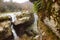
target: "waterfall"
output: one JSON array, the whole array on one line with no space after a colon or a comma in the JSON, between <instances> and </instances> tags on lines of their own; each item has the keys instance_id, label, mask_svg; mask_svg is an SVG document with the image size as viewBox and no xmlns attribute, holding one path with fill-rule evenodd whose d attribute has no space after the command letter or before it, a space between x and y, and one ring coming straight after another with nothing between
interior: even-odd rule
<instances>
[{"instance_id":1,"label":"waterfall","mask_svg":"<svg viewBox=\"0 0 60 40\"><path fill-rule=\"evenodd\" d=\"M37 35L33 38L36 39L39 37L40 37L40 40L42 40L42 33L40 29L38 31L37 23L38 25L37 20L38 22L38 17L36 13L34 13L34 23L27 29L29 30L33 30L35 34L36 32Z\"/></svg>"},{"instance_id":2,"label":"waterfall","mask_svg":"<svg viewBox=\"0 0 60 40\"><path fill-rule=\"evenodd\" d=\"M11 27L14 38L14 40L19 40L19 38L16 33L13 27L13 24L11 24ZM14 22L16 20L16 16L14 14L10 14L11 18L12 16L12 21L10 22Z\"/></svg>"},{"instance_id":3,"label":"waterfall","mask_svg":"<svg viewBox=\"0 0 60 40\"><path fill-rule=\"evenodd\" d=\"M38 28L37 28L37 21L38 21L38 17L36 13L34 13L34 18L35 18L35 20L34 23L31 25L31 27L27 30L32 29L34 32L39 33L39 34L34 37L35 39L38 38L40 36L40 40L42 40L42 35L41 35L41 31L38 31ZM18 35L16 34L15 29L13 28L14 26L13 24L11 24L11 29L14 37L14 40L19 40L19 38ZM17 20L16 15L13 14L11 13L11 14L7 14L7 15L11 16L12 20L11 21L12 23L14 23L14 21L16 21ZM19 14L17 15L22 14L20 12L18 12ZM40 33L39 32L40 32Z\"/></svg>"},{"instance_id":4,"label":"waterfall","mask_svg":"<svg viewBox=\"0 0 60 40\"><path fill-rule=\"evenodd\" d=\"M13 25L11 25L12 32L14 37L14 40L19 40L19 38L16 33L13 27Z\"/></svg>"},{"instance_id":5,"label":"waterfall","mask_svg":"<svg viewBox=\"0 0 60 40\"><path fill-rule=\"evenodd\" d=\"M40 29L39 30L38 32L38 29L39 27L37 27L38 22L37 24L38 18L38 17L36 13L34 13L34 16L35 20L33 25L35 26L33 27L35 31L35 32L39 33L39 34L35 36L35 39L39 37L40 37L40 40L42 40L42 33Z\"/></svg>"}]
</instances>

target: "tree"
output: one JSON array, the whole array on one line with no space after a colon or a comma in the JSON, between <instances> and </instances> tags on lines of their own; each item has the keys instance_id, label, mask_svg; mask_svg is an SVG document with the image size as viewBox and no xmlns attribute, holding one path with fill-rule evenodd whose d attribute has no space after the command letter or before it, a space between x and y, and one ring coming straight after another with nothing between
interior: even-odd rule
<instances>
[{"instance_id":1,"label":"tree","mask_svg":"<svg viewBox=\"0 0 60 40\"><path fill-rule=\"evenodd\" d=\"M55 23L57 23L57 25L55 27L56 32L54 31L53 27L50 26L50 27L47 28L51 28L52 31L54 31L53 33L55 33L57 37L58 36L60 38L60 33L59 33L60 31L59 30L60 30L60 0L37 0L36 2L35 0L32 1L32 0L29 0L34 3L34 9L36 13L38 14L40 20L39 21L41 20L44 23L44 20L47 17L49 19L49 22L50 20L54 20ZM52 18L54 18L52 19ZM42 24L43 25L43 24ZM47 25L47 24L46 25ZM49 25L48 26L49 26Z\"/></svg>"}]
</instances>

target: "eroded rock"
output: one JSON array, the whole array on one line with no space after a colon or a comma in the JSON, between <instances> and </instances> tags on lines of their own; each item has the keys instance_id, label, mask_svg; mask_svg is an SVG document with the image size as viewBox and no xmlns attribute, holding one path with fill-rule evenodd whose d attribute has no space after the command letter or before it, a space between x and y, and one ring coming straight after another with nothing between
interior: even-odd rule
<instances>
[{"instance_id":1,"label":"eroded rock","mask_svg":"<svg viewBox=\"0 0 60 40\"><path fill-rule=\"evenodd\" d=\"M1 16L0 19L0 40L4 40L4 39L8 40L7 37L8 39L11 35L12 38L12 32L10 27L11 25L11 23L9 19L11 19L7 16L3 16L5 17Z\"/></svg>"},{"instance_id":2,"label":"eroded rock","mask_svg":"<svg viewBox=\"0 0 60 40\"><path fill-rule=\"evenodd\" d=\"M33 13L23 13L20 15L16 15L17 20L14 22L14 29L15 29L18 36L20 36L25 33L25 32L27 28L27 27L31 26L34 22L34 17Z\"/></svg>"},{"instance_id":3,"label":"eroded rock","mask_svg":"<svg viewBox=\"0 0 60 40\"><path fill-rule=\"evenodd\" d=\"M32 21L33 24L34 20L34 15L31 13L27 14L29 13L23 13L19 15L16 15L16 19L14 23L16 25L22 24L26 22L30 22ZM30 23L28 23L28 24L29 24Z\"/></svg>"}]
</instances>

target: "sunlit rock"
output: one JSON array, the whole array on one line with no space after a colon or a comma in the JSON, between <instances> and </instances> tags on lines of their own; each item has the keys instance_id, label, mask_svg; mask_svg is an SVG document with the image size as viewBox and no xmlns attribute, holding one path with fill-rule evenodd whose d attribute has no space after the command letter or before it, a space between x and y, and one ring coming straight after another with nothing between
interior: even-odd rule
<instances>
[{"instance_id":1,"label":"sunlit rock","mask_svg":"<svg viewBox=\"0 0 60 40\"><path fill-rule=\"evenodd\" d=\"M3 16L0 16L0 40L2 40L5 39L8 40L9 37L11 36L12 37L12 32L10 26L11 26L11 23L9 19L10 19L8 16L4 16L4 17ZM10 40L10 39L9 39Z\"/></svg>"},{"instance_id":2,"label":"sunlit rock","mask_svg":"<svg viewBox=\"0 0 60 40\"><path fill-rule=\"evenodd\" d=\"M16 20L14 22L15 25L24 24L22 23L33 21L34 23L33 19L34 21L34 17L32 13L27 14L29 13L21 13L23 14L16 15ZM29 23L28 22L28 24L29 24Z\"/></svg>"},{"instance_id":3,"label":"sunlit rock","mask_svg":"<svg viewBox=\"0 0 60 40\"><path fill-rule=\"evenodd\" d=\"M16 15L17 21L16 19L14 23L13 21L14 26L14 30L15 29L17 34L20 36L25 33L25 32L28 26L29 28L34 22L34 17L33 13L23 13L19 15Z\"/></svg>"}]
</instances>

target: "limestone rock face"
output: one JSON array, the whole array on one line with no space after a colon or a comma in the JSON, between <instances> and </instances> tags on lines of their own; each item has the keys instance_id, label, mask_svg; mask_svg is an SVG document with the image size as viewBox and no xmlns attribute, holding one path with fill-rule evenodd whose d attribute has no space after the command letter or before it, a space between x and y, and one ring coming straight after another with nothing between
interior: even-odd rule
<instances>
[{"instance_id":1,"label":"limestone rock face","mask_svg":"<svg viewBox=\"0 0 60 40\"><path fill-rule=\"evenodd\" d=\"M0 39L3 40L14 40L14 36L13 38L14 34L13 36L14 33L12 32L11 23L13 26L13 28L18 36L20 36L25 33L27 28L31 26L34 22L35 21L34 16L34 14L29 12L25 13L27 12L21 12L21 14L19 13L14 13L8 14L10 13L6 14L0 15Z\"/></svg>"},{"instance_id":2,"label":"limestone rock face","mask_svg":"<svg viewBox=\"0 0 60 40\"><path fill-rule=\"evenodd\" d=\"M21 15L17 15L16 17L17 19L14 23L15 27L14 25L14 28L18 36L20 36L24 34L27 28L28 27L29 27L33 24L35 19L34 18L34 14L32 13L22 13Z\"/></svg>"},{"instance_id":3,"label":"limestone rock face","mask_svg":"<svg viewBox=\"0 0 60 40\"><path fill-rule=\"evenodd\" d=\"M29 23L33 23L34 21L34 17L33 13L23 13L19 15L16 15L16 19L14 23L15 25L24 24L26 21L29 25Z\"/></svg>"},{"instance_id":4,"label":"limestone rock face","mask_svg":"<svg viewBox=\"0 0 60 40\"><path fill-rule=\"evenodd\" d=\"M1 17L0 22L0 40L6 39L7 38L12 35L12 32L10 27L11 25L11 23L8 17L9 16L7 16L2 17L1 15L0 19Z\"/></svg>"}]
</instances>

